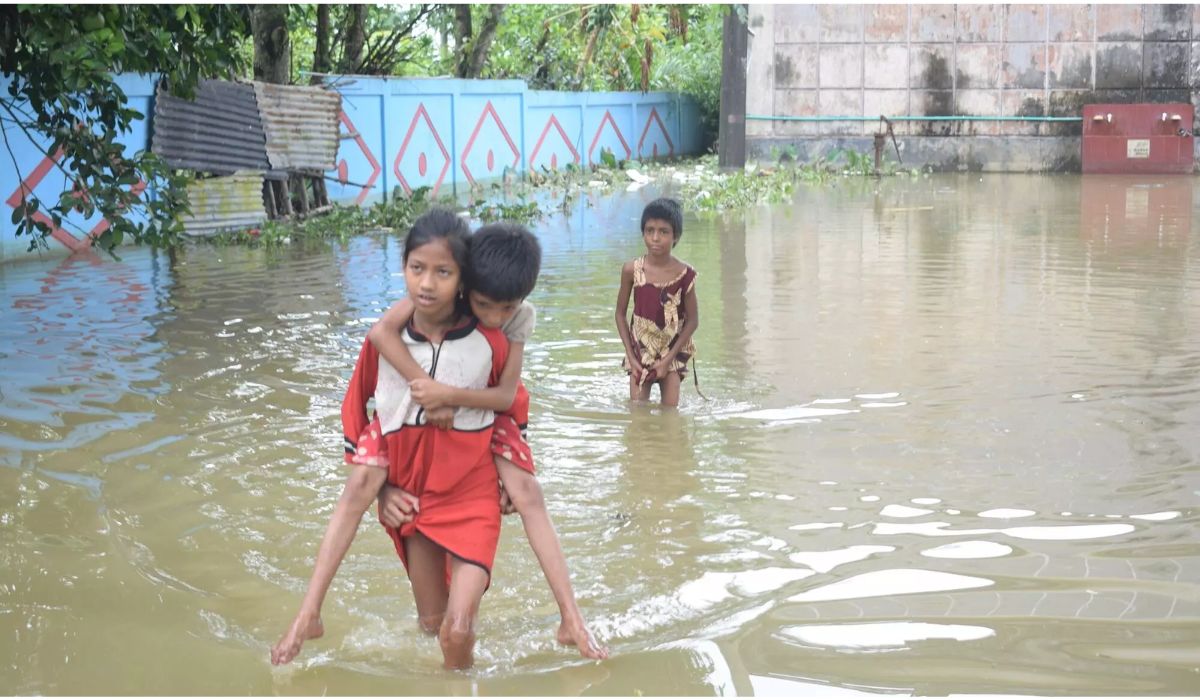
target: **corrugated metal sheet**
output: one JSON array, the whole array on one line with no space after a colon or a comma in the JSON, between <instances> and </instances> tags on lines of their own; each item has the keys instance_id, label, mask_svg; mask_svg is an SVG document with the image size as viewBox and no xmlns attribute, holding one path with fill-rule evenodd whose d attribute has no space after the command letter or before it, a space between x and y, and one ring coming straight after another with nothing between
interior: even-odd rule
<instances>
[{"instance_id":1,"label":"corrugated metal sheet","mask_svg":"<svg viewBox=\"0 0 1200 700\"><path fill-rule=\"evenodd\" d=\"M181 218L186 235L208 237L225 230L239 230L254 227L267 219L263 198L263 186L264 176L262 172L240 172L233 175L196 180L187 188L192 214Z\"/></svg>"},{"instance_id":2,"label":"corrugated metal sheet","mask_svg":"<svg viewBox=\"0 0 1200 700\"><path fill-rule=\"evenodd\" d=\"M162 157L173 168L225 175L241 170L265 170L269 169L263 125L253 85L215 80L201 81L194 102L173 97L159 85L156 95L153 126L152 151Z\"/></svg>"},{"instance_id":3,"label":"corrugated metal sheet","mask_svg":"<svg viewBox=\"0 0 1200 700\"><path fill-rule=\"evenodd\" d=\"M318 86L289 86L255 82L253 84L263 122L268 160L273 169L304 170L323 172L334 169L339 139L338 119L341 108L341 95L335 92Z\"/></svg>"}]
</instances>

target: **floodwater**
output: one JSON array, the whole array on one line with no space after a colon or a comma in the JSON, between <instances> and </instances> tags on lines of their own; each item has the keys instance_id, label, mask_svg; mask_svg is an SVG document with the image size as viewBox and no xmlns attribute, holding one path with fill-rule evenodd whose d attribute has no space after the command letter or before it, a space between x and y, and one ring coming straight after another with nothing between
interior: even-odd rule
<instances>
[{"instance_id":1,"label":"floodwater","mask_svg":"<svg viewBox=\"0 0 1200 700\"><path fill-rule=\"evenodd\" d=\"M688 382L679 412L629 406L612 316L620 263L642 252L637 220L649 190L588 198L568 216L539 223L546 264L535 295L541 314L524 375L533 396L532 444L583 609L613 654L605 663L586 662L552 642L558 614L516 518L506 521L492 587L483 600L475 670L443 672L436 642L417 633L410 588L387 537L368 515L323 611L327 632L286 669L271 668L267 651L292 619L344 475L338 410L345 381L368 324L403 291L400 239L372 235L275 251L198 247L171 256L130 249L124 259L56 259L0 266L0 687L6 694L933 694L982 693L1178 695L1200 690L1200 240L1194 228L1198 179L967 175L838 183L800 190L794 203L687 222L677 254L699 269L699 378L705 401Z\"/></svg>"}]
</instances>

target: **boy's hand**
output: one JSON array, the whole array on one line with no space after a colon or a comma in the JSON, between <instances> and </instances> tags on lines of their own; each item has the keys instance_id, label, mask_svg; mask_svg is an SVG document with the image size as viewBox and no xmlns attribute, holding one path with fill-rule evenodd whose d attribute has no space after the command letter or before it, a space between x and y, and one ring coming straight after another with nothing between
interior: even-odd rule
<instances>
[{"instance_id":1,"label":"boy's hand","mask_svg":"<svg viewBox=\"0 0 1200 700\"><path fill-rule=\"evenodd\" d=\"M453 428L454 417L455 409L448 406L444 406L434 409L426 409L425 416L426 423L443 430L449 430Z\"/></svg>"},{"instance_id":2,"label":"boy's hand","mask_svg":"<svg viewBox=\"0 0 1200 700\"><path fill-rule=\"evenodd\" d=\"M419 509L419 502L416 496L392 485L385 484L381 489L377 499L378 514L381 522L389 527L398 528L404 524L412 521Z\"/></svg>"},{"instance_id":3,"label":"boy's hand","mask_svg":"<svg viewBox=\"0 0 1200 700\"><path fill-rule=\"evenodd\" d=\"M414 400L428 411L448 406L450 405L450 388L432 379L426 378L420 378L409 383L410 394Z\"/></svg>"},{"instance_id":4,"label":"boy's hand","mask_svg":"<svg viewBox=\"0 0 1200 700\"><path fill-rule=\"evenodd\" d=\"M502 515L510 515L516 512L516 507L512 502L502 482L500 484L500 507Z\"/></svg>"}]
</instances>

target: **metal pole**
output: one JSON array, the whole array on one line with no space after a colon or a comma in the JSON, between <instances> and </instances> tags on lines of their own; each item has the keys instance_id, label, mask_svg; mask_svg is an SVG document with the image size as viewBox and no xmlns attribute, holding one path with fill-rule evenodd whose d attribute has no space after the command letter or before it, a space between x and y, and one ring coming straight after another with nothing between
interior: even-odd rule
<instances>
[{"instance_id":1,"label":"metal pole","mask_svg":"<svg viewBox=\"0 0 1200 700\"><path fill-rule=\"evenodd\" d=\"M747 5L731 5L724 21L718 145L718 163L720 168L744 168L746 160L746 139L745 128L747 68L748 30L746 23Z\"/></svg>"}]
</instances>

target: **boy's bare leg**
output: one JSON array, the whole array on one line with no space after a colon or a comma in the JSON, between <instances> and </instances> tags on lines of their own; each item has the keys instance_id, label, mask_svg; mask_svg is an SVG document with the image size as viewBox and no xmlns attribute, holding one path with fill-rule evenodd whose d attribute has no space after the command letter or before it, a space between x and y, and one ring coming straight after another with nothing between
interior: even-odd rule
<instances>
[{"instance_id":1,"label":"boy's bare leg","mask_svg":"<svg viewBox=\"0 0 1200 700\"><path fill-rule=\"evenodd\" d=\"M560 543L545 505L543 493L534 475L522 469L507 459L497 456L494 461L505 489L521 517L526 534L542 569L560 610L561 622L557 634L558 643L576 646L584 658L607 658L608 651L596 643L579 608L571 585L569 572Z\"/></svg>"},{"instance_id":2,"label":"boy's bare leg","mask_svg":"<svg viewBox=\"0 0 1200 700\"><path fill-rule=\"evenodd\" d=\"M284 635L271 650L272 663L276 665L287 664L296 657L301 649L304 642L313 639L320 638L324 632L323 623L318 613L313 613L302 609L297 615L292 624Z\"/></svg>"},{"instance_id":3,"label":"boy's bare leg","mask_svg":"<svg viewBox=\"0 0 1200 700\"><path fill-rule=\"evenodd\" d=\"M446 551L419 533L404 539L408 565L408 571L418 615L418 621L421 631L431 635L439 633L447 607L449 592L445 578L445 569Z\"/></svg>"},{"instance_id":4,"label":"boy's bare leg","mask_svg":"<svg viewBox=\"0 0 1200 700\"><path fill-rule=\"evenodd\" d=\"M681 378L679 372L670 372L660 381L660 391L662 406L677 407L679 402L681 386Z\"/></svg>"},{"instance_id":5,"label":"boy's bare leg","mask_svg":"<svg viewBox=\"0 0 1200 700\"><path fill-rule=\"evenodd\" d=\"M320 617L320 611L329 586L354 537L363 515L386 479L386 470L375 467L355 465L344 487L319 548L316 563L301 608L289 629L271 650L271 662L276 665L289 663L298 654L304 642L322 635L324 630Z\"/></svg>"},{"instance_id":6,"label":"boy's bare leg","mask_svg":"<svg viewBox=\"0 0 1200 700\"><path fill-rule=\"evenodd\" d=\"M452 572L448 603L439 634L439 641L444 655L444 667L448 669L467 669L473 664L473 650L476 638L474 628L480 601L488 583L488 573L480 567L452 556L451 561Z\"/></svg>"}]
</instances>

